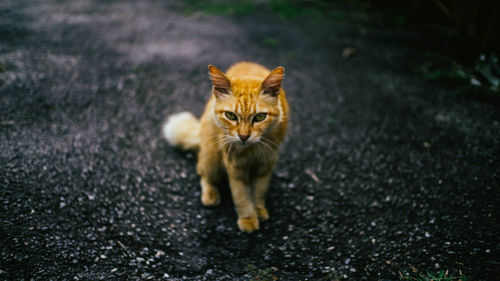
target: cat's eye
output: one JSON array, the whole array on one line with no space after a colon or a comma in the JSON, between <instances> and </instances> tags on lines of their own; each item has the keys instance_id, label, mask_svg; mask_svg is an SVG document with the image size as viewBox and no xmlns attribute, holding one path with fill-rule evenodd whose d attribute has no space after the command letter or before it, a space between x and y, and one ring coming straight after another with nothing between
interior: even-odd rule
<instances>
[{"instance_id":1,"label":"cat's eye","mask_svg":"<svg viewBox=\"0 0 500 281\"><path fill-rule=\"evenodd\" d=\"M230 112L225 112L225 114L226 118L232 121L236 121L237 120L237 116L234 113Z\"/></svg>"},{"instance_id":2,"label":"cat's eye","mask_svg":"<svg viewBox=\"0 0 500 281\"><path fill-rule=\"evenodd\" d=\"M260 113L256 115L255 115L253 119L254 122L260 122L264 120L266 118L267 114L265 113Z\"/></svg>"},{"instance_id":3,"label":"cat's eye","mask_svg":"<svg viewBox=\"0 0 500 281\"><path fill-rule=\"evenodd\" d=\"M225 95L229 94L229 90L225 88L219 87L214 87L214 91L220 94L225 94Z\"/></svg>"}]
</instances>

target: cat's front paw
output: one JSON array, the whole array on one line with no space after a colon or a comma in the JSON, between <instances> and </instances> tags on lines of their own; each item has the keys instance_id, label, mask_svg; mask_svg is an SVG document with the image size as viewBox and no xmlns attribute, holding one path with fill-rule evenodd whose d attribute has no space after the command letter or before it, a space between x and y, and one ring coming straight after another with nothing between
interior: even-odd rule
<instances>
[{"instance_id":1,"label":"cat's front paw","mask_svg":"<svg viewBox=\"0 0 500 281\"><path fill-rule=\"evenodd\" d=\"M267 220L269 219L269 215L268 211L265 207L263 208L257 208L257 212L259 219L265 221L263 220Z\"/></svg>"},{"instance_id":2,"label":"cat's front paw","mask_svg":"<svg viewBox=\"0 0 500 281\"><path fill-rule=\"evenodd\" d=\"M220 195L218 191L214 188L210 188L204 192L202 192L201 199L203 205L209 207L214 207L219 205L220 203Z\"/></svg>"},{"instance_id":3,"label":"cat's front paw","mask_svg":"<svg viewBox=\"0 0 500 281\"><path fill-rule=\"evenodd\" d=\"M250 233L259 229L259 221L257 217L252 217L248 218L242 218L238 219L238 226L240 230L246 232Z\"/></svg>"}]
</instances>

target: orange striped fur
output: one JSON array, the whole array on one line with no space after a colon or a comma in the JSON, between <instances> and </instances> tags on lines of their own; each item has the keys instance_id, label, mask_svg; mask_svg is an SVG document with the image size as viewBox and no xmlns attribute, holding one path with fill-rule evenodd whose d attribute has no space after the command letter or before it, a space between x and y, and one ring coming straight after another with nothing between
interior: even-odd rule
<instances>
[{"instance_id":1,"label":"orange striped fur","mask_svg":"<svg viewBox=\"0 0 500 281\"><path fill-rule=\"evenodd\" d=\"M234 65L225 73L213 66L209 66L209 73L213 84L211 97L207 104L201 120L199 151L197 168L197 172L201 176L202 202L205 206L214 206L219 204L220 197L217 185L227 176L238 217L237 225L241 231L252 232L259 229L259 221L268 219L269 215L265 205L265 199L268 187L269 179L278 159L278 148L284 138L287 127L289 108L284 91L280 85L284 74L283 66L270 71L257 63L241 62Z\"/></svg>"}]
</instances>

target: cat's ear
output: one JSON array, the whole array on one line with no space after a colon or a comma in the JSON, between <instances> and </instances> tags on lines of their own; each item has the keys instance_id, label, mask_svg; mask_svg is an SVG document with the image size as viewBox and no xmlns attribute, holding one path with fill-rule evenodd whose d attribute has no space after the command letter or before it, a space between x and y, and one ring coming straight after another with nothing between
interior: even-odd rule
<instances>
[{"instance_id":1,"label":"cat's ear","mask_svg":"<svg viewBox=\"0 0 500 281\"><path fill-rule=\"evenodd\" d=\"M212 65L209 65L208 68L209 69L210 79L212 80L213 88L213 93L217 96L215 97L220 97L225 95L229 95L230 93L231 84L230 81L223 72L216 67Z\"/></svg>"},{"instance_id":2,"label":"cat's ear","mask_svg":"<svg viewBox=\"0 0 500 281\"><path fill-rule=\"evenodd\" d=\"M262 83L261 88L262 94L267 95L269 95L275 97L280 93L281 85L282 80L284 76L284 69L281 65L273 70L271 72L265 79Z\"/></svg>"}]
</instances>

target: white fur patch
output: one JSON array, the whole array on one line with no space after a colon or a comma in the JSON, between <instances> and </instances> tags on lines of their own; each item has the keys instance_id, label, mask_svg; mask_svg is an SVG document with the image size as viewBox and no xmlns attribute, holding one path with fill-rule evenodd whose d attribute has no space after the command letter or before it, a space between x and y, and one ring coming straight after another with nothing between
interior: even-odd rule
<instances>
[{"instance_id":1,"label":"white fur patch","mask_svg":"<svg viewBox=\"0 0 500 281\"><path fill-rule=\"evenodd\" d=\"M199 134L200 130L200 123L191 113L187 112L180 113L169 116L168 120L164 124L162 130L163 135L170 144L174 146L178 146L186 150L190 150L197 149L200 142L200 138Z\"/></svg>"},{"instance_id":2,"label":"white fur patch","mask_svg":"<svg viewBox=\"0 0 500 281\"><path fill-rule=\"evenodd\" d=\"M283 121L283 109L280 101L278 98L278 102L279 116L279 122L282 123Z\"/></svg>"}]
</instances>

